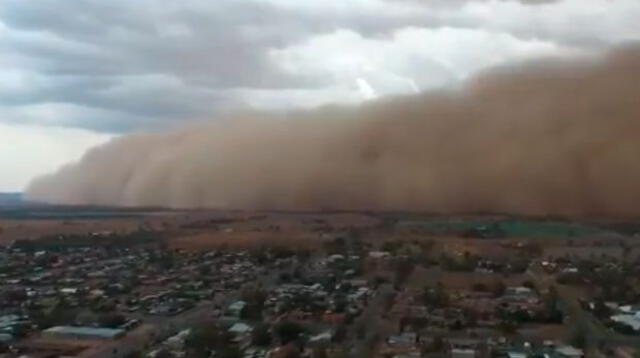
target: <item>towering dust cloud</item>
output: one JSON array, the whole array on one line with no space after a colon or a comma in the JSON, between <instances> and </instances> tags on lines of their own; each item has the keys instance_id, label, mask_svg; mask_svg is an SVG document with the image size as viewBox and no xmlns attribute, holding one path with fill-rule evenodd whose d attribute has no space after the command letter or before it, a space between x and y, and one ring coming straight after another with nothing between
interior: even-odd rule
<instances>
[{"instance_id":1,"label":"towering dust cloud","mask_svg":"<svg viewBox=\"0 0 640 358\"><path fill-rule=\"evenodd\" d=\"M596 215L640 215L640 52L636 48L615 51L604 60L577 63L559 62L510 68L476 77L456 92L437 92L370 103L357 108L328 108L276 118L243 118L190 127L169 133L125 136L92 150L79 162L33 182L28 191L30 199L59 203L136 206L215 207L258 209L375 209L424 210L448 213L496 212L521 214Z\"/></svg>"}]
</instances>

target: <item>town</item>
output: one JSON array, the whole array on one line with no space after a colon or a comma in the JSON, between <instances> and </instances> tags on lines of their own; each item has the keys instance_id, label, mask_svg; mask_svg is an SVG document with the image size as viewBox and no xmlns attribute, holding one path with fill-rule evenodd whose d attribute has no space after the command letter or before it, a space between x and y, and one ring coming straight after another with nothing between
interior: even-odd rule
<instances>
[{"instance_id":1,"label":"town","mask_svg":"<svg viewBox=\"0 0 640 358\"><path fill-rule=\"evenodd\" d=\"M0 358L640 358L640 33L640 0L0 0Z\"/></svg>"},{"instance_id":2,"label":"town","mask_svg":"<svg viewBox=\"0 0 640 358\"><path fill-rule=\"evenodd\" d=\"M640 342L640 289L637 278L640 268L632 228L609 227L596 229L582 225L500 219L472 219L403 220L385 218L339 225L326 218L291 214L272 223L268 214L219 219L200 219L174 224L199 236L210 231L232 239L188 246L193 239L173 240L165 232L143 225L134 230L55 234L6 242L0 250L0 357L175 358L235 358L354 357L408 358L429 357L476 358L502 357L521 358L637 357ZM284 237L295 234L288 221L306 225L304 230L296 226L295 235L314 235L303 244L275 240L234 245L234 236L255 232Z\"/></svg>"}]
</instances>

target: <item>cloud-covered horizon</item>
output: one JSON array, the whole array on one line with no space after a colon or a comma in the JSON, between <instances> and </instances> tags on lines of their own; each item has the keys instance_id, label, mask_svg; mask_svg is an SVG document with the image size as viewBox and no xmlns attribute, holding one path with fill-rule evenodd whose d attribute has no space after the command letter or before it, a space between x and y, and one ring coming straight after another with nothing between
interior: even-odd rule
<instances>
[{"instance_id":1,"label":"cloud-covered horizon","mask_svg":"<svg viewBox=\"0 0 640 358\"><path fill-rule=\"evenodd\" d=\"M0 3L0 124L16 132L47 131L50 135L64 127L78 139L86 133L92 138L135 132L148 132L179 126L189 121L211 120L239 110L268 110L285 111L337 103L357 104L372 98L415 93L435 88L456 86L467 77L490 68L543 57L571 56L598 53L640 37L640 4L635 0L568 0L546 1L524 0L361 0L353 1L241 0L189 0L169 4L151 0L81 0L70 2L5 0ZM0 191L26 184L31 177L13 170L22 164L19 153L35 154L29 141L30 134L23 135L9 152L0 153L9 179L0 179ZM76 152L85 151L85 145L75 147Z\"/></svg>"}]
</instances>

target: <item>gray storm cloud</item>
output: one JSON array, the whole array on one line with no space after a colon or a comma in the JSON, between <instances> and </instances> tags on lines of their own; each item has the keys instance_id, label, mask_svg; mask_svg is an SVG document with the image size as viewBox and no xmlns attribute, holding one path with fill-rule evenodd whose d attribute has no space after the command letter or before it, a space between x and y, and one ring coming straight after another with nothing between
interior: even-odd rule
<instances>
[{"instance_id":1,"label":"gray storm cloud","mask_svg":"<svg viewBox=\"0 0 640 358\"><path fill-rule=\"evenodd\" d=\"M543 215L640 215L640 50L629 48L616 50L607 57L590 61L554 61L505 68L475 77L461 89L370 102L358 107L329 107L282 116L270 115L246 115L163 133L125 136L91 150L78 162L32 182L28 190L29 198L53 203L128 206L206 207L260 209L361 209L422 210L450 213L492 212Z\"/></svg>"}]
</instances>

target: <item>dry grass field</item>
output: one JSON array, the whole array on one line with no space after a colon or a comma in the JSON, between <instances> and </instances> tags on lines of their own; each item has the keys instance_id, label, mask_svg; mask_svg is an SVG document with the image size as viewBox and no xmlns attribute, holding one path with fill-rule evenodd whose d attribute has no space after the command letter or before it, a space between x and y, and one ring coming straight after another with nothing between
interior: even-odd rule
<instances>
[{"instance_id":1,"label":"dry grass field","mask_svg":"<svg viewBox=\"0 0 640 358\"><path fill-rule=\"evenodd\" d=\"M621 257L626 250L628 257L635 256L640 252L635 241L630 237L625 240L609 238L554 239L506 238L470 238L447 234L432 235L404 230L394 230L392 226L385 225L388 214L341 212L318 213L314 212L269 212L202 210L178 211L137 211L133 210L117 211L106 211L104 217L83 216L84 212L67 210L63 212L64 218L23 218L3 217L0 211L0 243L58 235L104 233L129 233L143 228L157 231L172 248L187 249L209 249L223 246L235 248L248 248L269 245L310 248L318 247L325 242L354 231L374 247L380 247L384 242L397 241L420 243L430 240L434 244L431 253L434 257L442 254L455 255L467 254L489 258L510 257L516 254L527 254L526 250L519 247L535 242L541 248L543 257L555 257L569 255L584 257L604 255ZM455 221L468 221L488 220L493 218L459 217ZM407 213L406 218L420 220L419 214ZM406 219L402 214L394 213L391 217ZM450 277L449 281L456 282L455 277Z\"/></svg>"}]
</instances>

